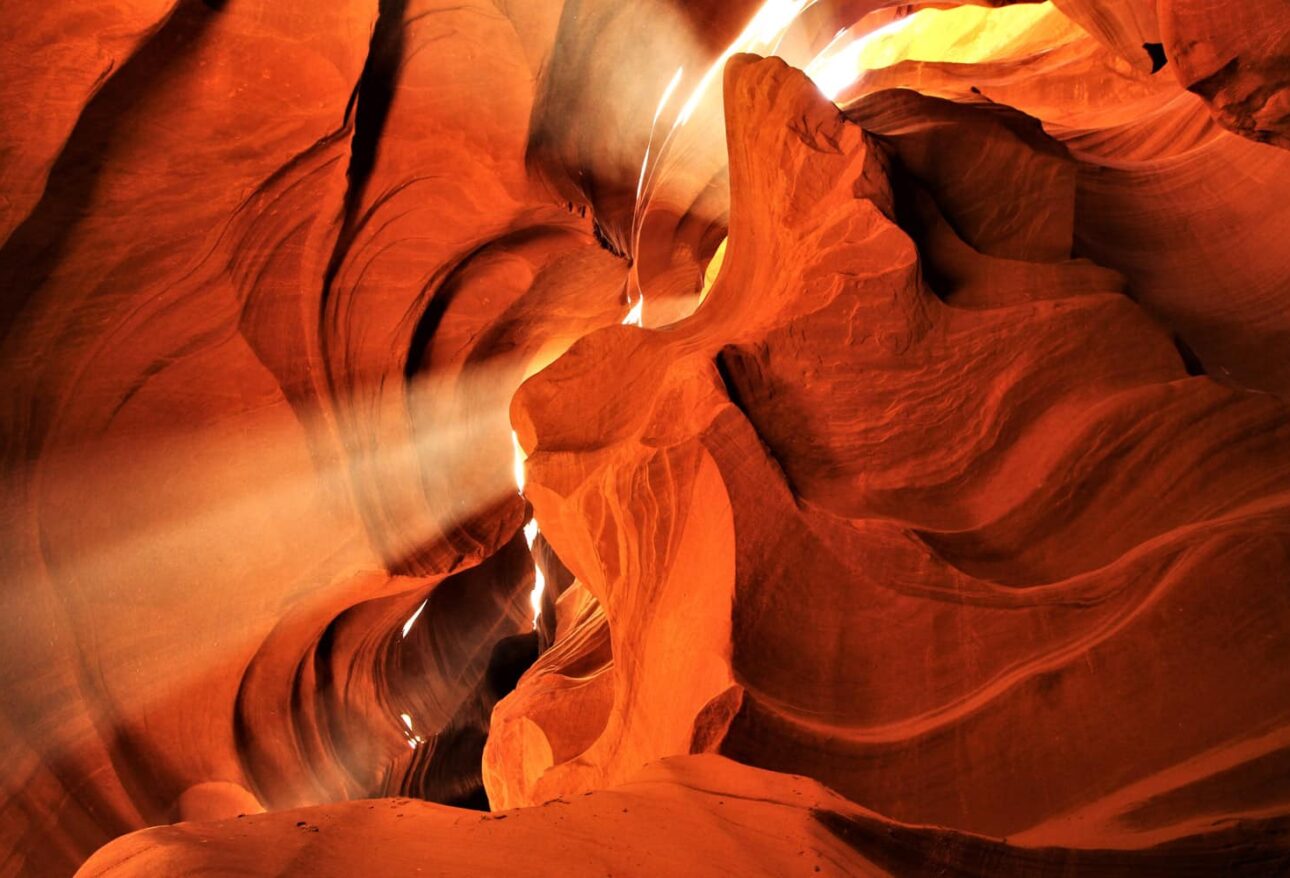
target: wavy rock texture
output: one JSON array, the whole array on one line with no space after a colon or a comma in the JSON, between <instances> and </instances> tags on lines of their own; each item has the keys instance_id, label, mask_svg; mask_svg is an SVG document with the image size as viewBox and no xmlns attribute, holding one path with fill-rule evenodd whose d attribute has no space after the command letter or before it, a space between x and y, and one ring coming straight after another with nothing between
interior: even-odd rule
<instances>
[{"instance_id":1,"label":"wavy rock texture","mask_svg":"<svg viewBox=\"0 0 1290 878\"><path fill-rule=\"evenodd\" d=\"M1062 3L1075 22L1050 5L925 11L913 27L883 38L866 56L875 67L840 95L840 104L894 86L959 101L1003 103L1032 115L1079 160L1075 253L1125 274L1133 296L1181 339L1213 378L1285 395L1290 379L1285 352L1290 332L1282 300L1288 266L1279 241L1288 225L1290 155L1283 149L1251 142L1274 137L1232 134L1210 95L1191 95L1174 50L1152 56L1129 33L1155 36L1138 3ZM681 171L645 207L639 249L648 264L633 269L647 295L646 318L655 306L658 324L671 322L693 311L699 299L704 265L726 232L728 189L720 133L690 124L678 136L675 163L706 168L705 174ZM1262 39L1239 42L1244 51L1265 53L1263 62L1246 76L1247 87L1274 93L1290 54L1279 44L1287 26L1274 15L1254 13ZM1186 39L1199 48L1227 32L1201 17L1192 19ZM1152 75L1152 57L1166 65Z\"/></svg>"},{"instance_id":2,"label":"wavy rock texture","mask_svg":"<svg viewBox=\"0 0 1290 878\"><path fill-rule=\"evenodd\" d=\"M522 124L533 96L531 63L514 23L489 4L180 2L167 17L138 6L77 23L97 36L105 59L77 50L76 8L46 12L29 23L33 42L62 26L70 74L44 73L68 102L119 59L61 143L27 125L4 126L21 137L4 171L37 182L41 151L58 153L50 181L5 243L0 264L5 300L4 805L0 822L3 874L67 874L108 838L152 823L402 791L453 801L482 802L478 759L490 707L534 650L527 597L534 572L517 531L527 513L512 480L507 401L522 375L588 329L622 319L622 262L597 246L590 221L527 181ZM400 627L425 600L429 615L404 638ZM528 7L518 23L539 33L546 23Z\"/></svg>"},{"instance_id":3,"label":"wavy rock texture","mask_svg":"<svg viewBox=\"0 0 1290 878\"><path fill-rule=\"evenodd\" d=\"M896 819L1081 846L1145 846L1286 807L1285 791L1251 802L1214 779L1284 751L1287 679L1268 661L1288 648L1284 588L1290 506L1290 412L1274 399L1189 376L1175 344L1125 296L1097 288L1103 274L1070 259L1077 167L1033 122L1007 110L948 105L907 93L878 93L851 111L874 135L843 119L801 75L777 62L733 61L726 78L732 190L730 250L715 286L696 315L659 333L619 327L590 335L520 389L512 413L529 456L529 497L555 550L601 606L575 623L586 642L608 627L616 685L604 731L579 753L586 716L605 714L597 685L571 686L595 651L570 636L569 654L540 661L498 710L487 753L490 799L511 807L622 780L641 763L677 751L713 749L751 764L810 775ZM971 270L1034 271L1001 300L942 301L923 282L916 246L895 221L913 186ZM596 400L591 416L565 416L561 399ZM1235 643L1223 634L1234 619L1210 611L1217 599L1248 633ZM926 162L952 139L965 165ZM1213 705L1201 721L1178 725L1196 703ZM537 694L552 688L573 699L567 708ZM906 131L892 123L904 115L922 120Z\"/></svg>"},{"instance_id":4,"label":"wavy rock texture","mask_svg":"<svg viewBox=\"0 0 1290 878\"><path fill-rule=\"evenodd\" d=\"M1160 28L1157 12L1157 4L1152 0L1054 0L1054 5L1063 13L1087 32L1112 49L1140 70L1150 72L1161 63L1146 50L1149 45L1160 43Z\"/></svg>"},{"instance_id":5,"label":"wavy rock texture","mask_svg":"<svg viewBox=\"0 0 1290 878\"><path fill-rule=\"evenodd\" d=\"M762 4L644 0L60 1L6 15L0 103L0 382L4 478L0 485L0 874L494 874L1276 874L1290 869L1290 623L1290 256L1290 154L1285 147L1287 23L1276 2L1107 0L952 5L820 0L786 26L774 50L801 67L830 45L875 30L836 106L783 61L721 56ZM620 325L642 293L645 327Z\"/></svg>"},{"instance_id":6,"label":"wavy rock texture","mask_svg":"<svg viewBox=\"0 0 1290 878\"><path fill-rule=\"evenodd\" d=\"M1093 41L1053 12L1025 39L1003 48L1004 57L968 64L932 60L954 29L953 23L901 47L909 58L867 75L844 99L890 87L906 87L958 101L990 101L1014 107L1041 120L1047 132L1066 145L1078 163L1075 227L1076 253L1125 274L1132 296L1181 338L1215 379L1285 395L1290 392L1290 366L1284 353L1290 341L1290 327L1282 301L1288 265L1278 241L1289 224L1290 152L1231 134L1214 122L1201 99L1180 90L1165 69L1151 76Z\"/></svg>"}]
</instances>

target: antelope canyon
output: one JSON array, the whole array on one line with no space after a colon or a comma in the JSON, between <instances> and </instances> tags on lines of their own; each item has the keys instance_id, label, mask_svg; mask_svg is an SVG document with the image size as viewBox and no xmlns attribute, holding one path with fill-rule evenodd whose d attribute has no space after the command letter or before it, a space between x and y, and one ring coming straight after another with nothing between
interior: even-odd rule
<instances>
[{"instance_id":1,"label":"antelope canyon","mask_svg":"<svg viewBox=\"0 0 1290 878\"><path fill-rule=\"evenodd\" d=\"M0 33L0 450L0 876L1057 876L1290 876L1290 5L1282 0L182 0L13 0Z\"/></svg>"}]
</instances>

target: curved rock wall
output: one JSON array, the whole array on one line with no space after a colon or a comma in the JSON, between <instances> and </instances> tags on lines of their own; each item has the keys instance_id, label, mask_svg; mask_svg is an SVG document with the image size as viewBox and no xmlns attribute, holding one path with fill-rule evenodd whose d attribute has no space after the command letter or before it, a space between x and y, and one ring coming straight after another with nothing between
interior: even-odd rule
<instances>
[{"instance_id":1,"label":"curved rock wall","mask_svg":"<svg viewBox=\"0 0 1290 878\"><path fill-rule=\"evenodd\" d=\"M1276 2L1057 0L1054 4L453 0L59 2L7 17L0 112L0 351L4 466L0 606L0 874L352 874L357 871L697 874L1273 874L1290 868L1286 658L1290 655L1290 311L1290 153L1284 136L1288 25Z\"/></svg>"}]
</instances>

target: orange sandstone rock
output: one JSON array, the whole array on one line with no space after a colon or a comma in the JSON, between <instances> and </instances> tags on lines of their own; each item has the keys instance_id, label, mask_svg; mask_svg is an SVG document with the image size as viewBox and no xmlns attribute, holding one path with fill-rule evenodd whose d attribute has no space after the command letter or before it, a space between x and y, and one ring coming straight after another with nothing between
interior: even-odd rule
<instances>
[{"instance_id":1,"label":"orange sandstone rock","mask_svg":"<svg viewBox=\"0 0 1290 878\"><path fill-rule=\"evenodd\" d=\"M602 609L613 649L614 705L601 735L564 761L555 742L590 702L538 704L525 690L553 685L568 672L539 664L496 712L517 735L490 743L489 796L510 807L619 782L649 760L703 745L747 763L809 775L893 818L1065 845L1142 847L1194 834L1213 821L1265 815L1268 800L1221 792L1216 778L1282 749L1285 681L1269 658L1287 650L1284 589L1290 516L1290 412L1274 399L1189 376L1170 336L1120 293L1097 292L959 307L941 301L926 287L889 178L910 142L885 151L782 62L735 58L726 74L733 202L728 255L709 297L694 316L661 332L618 327L590 335L519 390L512 413L529 458L529 494L548 540ZM953 183L923 172L921 185L953 207ZM1063 254L1031 246L1010 255L1048 260ZM1198 702L1218 706L1196 722L1181 722ZM1210 612L1217 595L1230 615ZM977 149L963 160L990 163Z\"/></svg>"}]
</instances>

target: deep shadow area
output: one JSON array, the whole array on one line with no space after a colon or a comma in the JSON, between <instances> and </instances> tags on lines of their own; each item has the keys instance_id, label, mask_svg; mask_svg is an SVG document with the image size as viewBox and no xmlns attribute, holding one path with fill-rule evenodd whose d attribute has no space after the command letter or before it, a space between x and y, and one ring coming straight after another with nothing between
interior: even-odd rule
<instances>
[{"instance_id":1,"label":"deep shadow area","mask_svg":"<svg viewBox=\"0 0 1290 878\"><path fill-rule=\"evenodd\" d=\"M1151 59L1152 63L1152 74L1156 73L1163 69L1168 63L1163 44L1159 43L1144 43L1143 47Z\"/></svg>"},{"instance_id":2,"label":"deep shadow area","mask_svg":"<svg viewBox=\"0 0 1290 878\"><path fill-rule=\"evenodd\" d=\"M473 697L465 703L448 728L419 748L397 789L386 792L474 810L490 810L483 784L481 766L493 707L516 687L520 678L538 657L538 633L534 631L504 638L494 645L485 675Z\"/></svg>"}]
</instances>

